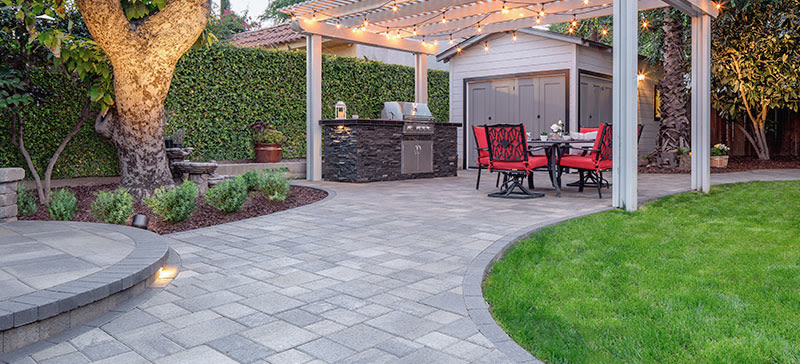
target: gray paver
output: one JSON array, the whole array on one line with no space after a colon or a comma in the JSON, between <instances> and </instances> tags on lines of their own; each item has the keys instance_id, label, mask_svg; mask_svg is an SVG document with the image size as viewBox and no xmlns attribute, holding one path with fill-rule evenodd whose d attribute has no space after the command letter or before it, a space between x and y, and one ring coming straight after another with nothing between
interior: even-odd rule
<instances>
[{"instance_id":1,"label":"gray paver","mask_svg":"<svg viewBox=\"0 0 800 364\"><path fill-rule=\"evenodd\" d=\"M182 256L182 271L172 283L143 303L121 308L106 319L103 326L58 339L59 345L43 345L13 358L23 364L68 358L77 363L97 358L99 363L294 363L486 363L496 364L537 362L494 323L481 296L480 281L487 265L514 238L543 225L608 208L609 200L566 187L561 198L555 198L550 187L536 187L548 195L542 199L517 201L487 198L486 194L495 189L491 182L474 191L474 172L459 172L460 177L367 184L312 183L332 191L336 196L318 204L252 219L171 235L174 249ZM689 178L683 175L640 175L640 200L688 190ZM800 179L799 170L715 174L714 182L737 182L758 179Z\"/></svg>"}]
</instances>

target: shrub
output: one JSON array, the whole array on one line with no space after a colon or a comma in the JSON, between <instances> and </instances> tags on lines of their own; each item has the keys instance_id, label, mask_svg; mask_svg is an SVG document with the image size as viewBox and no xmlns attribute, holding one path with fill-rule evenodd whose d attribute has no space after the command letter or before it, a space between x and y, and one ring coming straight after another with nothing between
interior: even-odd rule
<instances>
[{"instance_id":1,"label":"shrub","mask_svg":"<svg viewBox=\"0 0 800 364\"><path fill-rule=\"evenodd\" d=\"M248 191L254 191L259 190L261 186L265 183L265 178L264 174L258 171L253 169L254 170L250 170L241 176L246 184Z\"/></svg>"},{"instance_id":2,"label":"shrub","mask_svg":"<svg viewBox=\"0 0 800 364\"><path fill-rule=\"evenodd\" d=\"M195 201L198 195L198 188L193 182L186 180L179 186L170 190L163 186L157 189L154 193L153 197L146 199L145 204L152 209L154 213L160 216L170 222L178 222L184 220L189 217L196 207Z\"/></svg>"},{"instance_id":3,"label":"shrub","mask_svg":"<svg viewBox=\"0 0 800 364\"><path fill-rule=\"evenodd\" d=\"M73 192L67 189L63 188L57 190L51 194L50 201L48 205L48 210L49 214L52 219L66 221L71 220L75 216L77 204L77 200Z\"/></svg>"},{"instance_id":4,"label":"shrub","mask_svg":"<svg viewBox=\"0 0 800 364\"><path fill-rule=\"evenodd\" d=\"M124 224L133 213L133 199L127 189L121 187L111 192L107 191L100 191L96 193L96 199L91 205L91 213L94 218L107 223L116 224Z\"/></svg>"},{"instance_id":5,"label":"shrub","mask_svg":"<svg viewBox=\"0 0 800 364\"><path fill-rule=\"evenodd\" d=\"M266 198L271 201L283 202L289 196L290 190L290 185L286 177L288 169L284 168L278 169L266 170L264 173L264 184L259 188Z\"/></svg>"},{"instance_id":6,"label":"shrub","mask_svg":"<svg viewBox=\"0 0 800 364\"><path fill-rule=\"evenodd\" d=\"M22 184L19 183L17 191L17 201L18 211L19 215L24 216L30 216L36 213L38 207L34 197L23 188Z\"/></svg>"},{"instance_id":7,"label":"shrub","mask_svg":"<svg viewBox=\"0 0 800 364\"><path fill-rule=\"evenodd\" d=\"M212 206L226 213L231 213L239 210L247 200L248 187L243 177L240 176L235 178L226 180L218 184L209 190L205 197L205 201Z\"/></svg>"}]
</instances>

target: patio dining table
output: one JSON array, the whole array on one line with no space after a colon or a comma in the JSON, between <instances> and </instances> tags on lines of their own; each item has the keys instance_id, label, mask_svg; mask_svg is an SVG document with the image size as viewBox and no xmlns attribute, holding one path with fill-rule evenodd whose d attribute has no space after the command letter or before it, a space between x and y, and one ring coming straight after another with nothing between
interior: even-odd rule
<instances>
[{"instance_id":1,"label":"patio dining table","mask_svg":"<svg viewBox=\"0 0 800 364\"><path fill-rule=\"evenodd\" d=\"M550 138L544 141L538 139L529 139L528 144L530 149L535 149L538 147L543 147L548 160L548 169L553 187L556 189L556 196L560 198L561 190L560 182L558 179L558 164L559 160L563 154L563 150L573 144L589 144L590 146L594 143L594 139L563 139L565 138L553 139Z\"/></svg>"}]
</instances>

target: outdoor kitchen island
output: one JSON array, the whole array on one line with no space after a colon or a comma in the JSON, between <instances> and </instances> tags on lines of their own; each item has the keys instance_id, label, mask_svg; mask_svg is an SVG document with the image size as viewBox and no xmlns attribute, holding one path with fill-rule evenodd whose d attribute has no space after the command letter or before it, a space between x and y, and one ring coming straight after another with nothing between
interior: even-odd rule
<instances>
[{"instance_id":1,"label":"outdoor kitchen island","mask_svg":"<svg viewBox=\"0 0 800 364\"><path fill-rule=\"evenodd\" d=\"M457 129L462 123L428 122L385 119L336 119L338 120L320 120L323 136L323 178L330 181L347 182L366 182L456 176L457 166Z\"/></svg>"}]
</instances>

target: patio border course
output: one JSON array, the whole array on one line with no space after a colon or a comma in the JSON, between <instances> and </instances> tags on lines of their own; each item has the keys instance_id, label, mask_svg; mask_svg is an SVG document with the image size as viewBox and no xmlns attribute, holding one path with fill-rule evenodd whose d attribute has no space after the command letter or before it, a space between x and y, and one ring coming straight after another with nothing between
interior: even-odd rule
<instances>
[{"instance_id":1,"label":"patio border course","mask_svg":"<svg viewBox=\"0 0 800 364\"><path fill-rule=\"evenodd\" d=\"M45 339L96 318L143 292L146 287L153 283L160 268L167 262L169 245L166 238L149 231L118 225L78 222L15 221L6 225L24 229L33 226L64 224L83 227L99 233L105 232L123 234L135 242L135 248L128 255L118 262L102 270L72 281L41 290L0 301L0 353L7 353Z\"/></svg>"}]
</instances>

